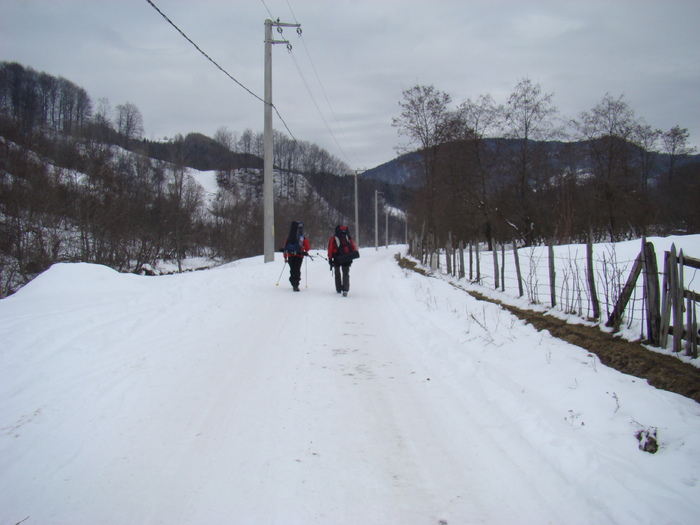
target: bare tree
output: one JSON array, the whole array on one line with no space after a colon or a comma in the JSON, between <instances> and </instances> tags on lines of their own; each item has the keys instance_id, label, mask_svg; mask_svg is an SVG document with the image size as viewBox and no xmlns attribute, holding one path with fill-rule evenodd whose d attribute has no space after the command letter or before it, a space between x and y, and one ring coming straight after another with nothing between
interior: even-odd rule
<instances>
[{"instance_id":1,"label":"bare tree","mask_svg":"<svg viewBox=\"0 0 700 525\"><path fill-rule=\"evenodd\" d=\"M668 179L669 183L672 183L677 160L686 155L693 154L697 149L688 145L689 133L688 128L681 128L677 125L670 130L661 134L664 151L669 155Z\"/></svg>"},{"instance_id":2,"label":"bare tree","mask_svg":"<svg viewBox=\"0 0 700 525\"><path fill-rule=\"evenodd\" d=\"M555 122L559 110L553 104L553 93L543 93L539 84L525 78L518 83L509 98L505 107L504 122L505 137L517 140L516 154L512 160L513 169L515 176L515 207L518 211L519 219L516 226L520 235L527 245L534 243L534 220L535 204L533 200L533 185L536 174L545 172L542 168L544 159L541 154L543 149L542 141L552 140L561 135L561 130Z\"/></svg>"},{"instance_id":3,"label":"bare tree","mask_svg":"<svg viewBox=\"0 0 700 525\"><path fill-rule=\"evenodd\" d=\"M644 192L648 191L649 182L654 166L654 158L658 148L658 143L662 133L660 130L653 128L641 119L633 128L630 139L639 149L640 188Z\"/></svg>"},{"instance_id":4,"label":"bare tree","mask_svg":"<svg viewBox=\"0 0 700 525\"><path fill-rule=\"evenodd\" d=\"M591 206L591 219L595 221L595 215L599 210L603 212L608 233L611 241L615 241L621 229L619 223L620 216L624 213L623 206L631 185L630 152L629 143L638 124L634 112L622 95L616 99L607 93L603 100L591 110L582 112L578 119L572 120L572 125L581 140L587 141L592 169L595 196L600 206Z\"/></svg>"},{"instance_id":5,"label":"bare tree","mask_svg":"<svg viewBox=\"0 0 700 525\"><path fill-rule=\"evenodd\" d=\"M265 157L264 156L264 136L262 132L258 132L253 136L252 146L253 154L261 158Z\"/></svg>"},{"instance_id":6,"label":"bare tree","mask_svg":"<svg viewBox=\"0 0 700 525\"><path fill-rule=\"evenodd\" d=\"M436 171L440 146L456 138L461 127L458 123L458 115L449 109L451 98L449 94L438 90L433 86L417 85L402 92L403 100L398 103L401 109L401 115L392 119L392 126L396 128L399 135L407 137L409 143L396 149L406 152L418 149L420 155L423 184L422 210L418 211L427 222L428 231L434 230L437 223L436 212L438 183Z\"/></svg>"},{"instance_id":7,"label":"bare tree","mask_svg":"<svg viewBox=\"0 0 700 525\"><path fill-rule=\"evenodd\" d=\"M141 113L134 104L129 102L116 106L116 126L117 130L123 137L126 143L142 138L144 130L143 125L143 119Z\"/></svg>"},{"instance_id":8,"label":"bare tree","mask_svg":"<svg viewBox=\"0 0 700 525\"><path fill-rule=\"evenodd\" d=\"M96 123L111 126L113 115L113 110L109 101L106 97L98 99L96 109L93 117Z\"/></svg>"},{"instance_id":9,"label":"bare tree","mask_svg":"<svg viewBox=\"0 0 700 525\"><path fill-rule=\"evenodd\" d=\"M248 170L249 166L249 158L253 151L253 140L254 134L251 129L247 128L240 137L238 141L238 150L244 154L244 164L243 168Z\"/></svg>"},{"instance_id":10,"label":"bare tree","mask_svg":"<svg viewBox=\"0 0 700 525\"><path fill-rule=\"evenodd\" d=\"M168 186L168 196L171 206L171 212L173 247L178 265L178 271L182 272L182 261L186 256L189 249L193 243L192 235L194 226L201 210L203 199L203 190L194 180L189 173L188 169L181 165L176 165L173 171L172 178Z\"/></svg>"},{"instance_id":11,"label":"bare tree","mask_svg":"<svg viewBox=\"0 0 700 525\"><path fill-rule=\"evenodd\" d=\"M41 119L43 124L53 128L57 128L56 124L59 94L58 81L54 76L44 73L40 73L38 78L40 89L42 117Z\"/></svg>"},{"instance_id":12,"label":"bare tree","mask_svg":"<svg viewBox=\"0 0 700 525\"><path fill-rule=\"evenodd\" d=\"M500 134L503 123L503 106L496 104L491 95L481 95L475 100L468 99L458 106L458 110L463 127L461 137L468 152L472 159L464 178L466 194L464 198L477 212L483 218L482 232L486 238L490 251L493 246L493 225L495 210L493 199L495 191L494 184L495 174L500 158L499 150L495 147L488 147L486 139Z\"/></svg>"},{"instance_id":13,"label":"bare tree","mask_svg":"<svg viewBox=\"0 0 700 525\"><path fill-rule=\"evenodd\" d=\"M237 133L230 131L226 126L222 126L217 129L214 136L214 140L221 145L225 147L232 152L237 152L238 146Z\"/></svg>"}]
</instances>

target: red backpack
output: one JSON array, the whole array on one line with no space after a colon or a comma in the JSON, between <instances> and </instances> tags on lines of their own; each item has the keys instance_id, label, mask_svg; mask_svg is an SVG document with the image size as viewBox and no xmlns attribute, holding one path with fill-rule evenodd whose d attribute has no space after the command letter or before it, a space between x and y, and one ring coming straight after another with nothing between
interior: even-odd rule
<instances>
[{"instance_id":1,"label":"red backpack","mask_svg":"<svg viewBox=\"0 0 700 525\"><path fill-rule=\"evenodd\" d=\"M345 226L337 226L335 232L335 240L337 252L338 255L344 255L349 253L353 251L351 240L348 228Z\"/></svg>"},{"instance_id":2,"label":"red backpack","mask_svg":"<svg viewBox=\"0 0 700 525\"><path fill-rule=\"evenodd\" d=\"M334 261L338 264L343 264L352 261L360 256L358 251L354 248L354 244L350 235L349 230L346 226L337 226L335 232L335 238L336 252L334 256Z\"/></svg>"}]
</instances>

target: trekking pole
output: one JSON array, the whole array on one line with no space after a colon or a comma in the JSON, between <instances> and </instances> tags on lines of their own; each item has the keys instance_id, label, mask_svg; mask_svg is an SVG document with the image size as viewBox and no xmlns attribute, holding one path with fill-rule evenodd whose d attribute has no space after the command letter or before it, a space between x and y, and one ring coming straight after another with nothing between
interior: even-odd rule
<instances>
[{"instance_id":1,"label":"trekking pole","mask_svg":"<svg viewBox=\"0 0 700 525\"><path fill-rule=\"evenodd\" d=\"M282 273L283 273L287 263L287 262L285 259L283 267L277 282L276 285L277 286L279 286L279 282L281 279Z\"/></svg>"},{"instance_id":2,"label":"trekking pole","mask_svg":"<svg viewBox=\"0 0 700 525\"><path fill-rule=\"evenodd\" d=\"M308 262L306 262L306 258L308 257L305 257L305 288L308 288Z\"/></svg>"}]
</instances>

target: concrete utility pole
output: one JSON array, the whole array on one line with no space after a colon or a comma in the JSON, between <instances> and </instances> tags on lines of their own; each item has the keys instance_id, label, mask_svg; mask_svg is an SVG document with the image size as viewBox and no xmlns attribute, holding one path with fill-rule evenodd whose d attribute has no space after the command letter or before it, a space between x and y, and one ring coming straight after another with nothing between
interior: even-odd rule
<instances>
[{"instance_id":1,"label":"concrete utility pole","mask_svg":"<svg viewBox=\"0 0 700 525\"><path fill-rule=\"evenodd\" d=\"M381 195L384 193L377 191L379 190L375 190L375 251L379 250L378 249L378 201L379 195Z\"/></svg>"},{"instance_id":2,"label":"concrete utility pole","mask_svg":"<svg viewBox=\"0 0 700 525\"><path fill-rule=\"evenodd\" d=\"M265 104L264 111L264 145L263 210L264 219L263 223L264 259L265 263L274 261L274 199L273 164L272 89L272 77L271 54L272 44L286 44L290 47L289 40L272 40L272 27L276 26L281 34L281 27L295 27L300 28L300 24L290 24L266 19L265 24L264 100Z\"/></svg>"},{"instance_id":3,"label":"concrete utility pole","mask_svg":"<svg viewBox=\"0 0 700 525\"><path fill-rule=\"evenodd\" d=\"M355 170L354 190L355 190L354 200L355 214L355 238L356 244L359 248L360 244L359 229L359 216L358 193L358 174L367 170Z\"/></svg>"},{"instance_id":4,"label":"concrete utility pole","mask_svg":"<svg viewBox=\"0 0 700 525\"><path fill-rule=\"evenodd\" d=\"M408 239L408 215L406 214L404 214L405 226L405 244L407 245L409 244Z\"/></svg>"},{"instance_id":5,"label":"concrete utility pole","mask_svg":"<svg viewBox=\"0 0 700 525\"><path fill-rule=\"evenodd\" d=\"M388 207L385 207L385 245L388 250L389 240L389 211Z\"/></svg>"}]
</instances>

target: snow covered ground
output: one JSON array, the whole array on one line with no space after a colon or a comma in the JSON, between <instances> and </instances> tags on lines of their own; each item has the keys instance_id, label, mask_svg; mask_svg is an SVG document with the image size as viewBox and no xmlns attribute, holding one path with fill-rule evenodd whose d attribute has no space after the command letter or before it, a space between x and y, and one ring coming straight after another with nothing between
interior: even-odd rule
<instances>
[{"instance_id":1,"label":"snow covered ground","mask_svg":"<svg viewBox=\"0 0 700 525\"><path fill-rule=\"evenodd\" d=\"M495 290L493 252L480 252L480 284L469 283L469 279L461 279L458 285L506 303L522 308L545 312L573 323L586 323L585 319L593 316L587 282L585 244L554 246L557 306L553 309L550 304L549 254L546 245L518 249L523 282L524 296L520 299L512 248L505 250L505 290ZM597 292L601 309L601 329L611 331L604 326L620 295L642 246L641 239L614 243L599 243L593 245L593 261ZM640 276L636 282L633 293L625 310L619 332L622 337L634 341L646 339L646 323L643 293L643 280ZM687 256L700 260L700 235L691 235L647 238L654 246L659 273L658 284L663 285L664 253L675 246L677 253L682 252ZM685 289L700 293L700 271L686 265L682 270ZM700 366L700 360L685 356L685 352L674 353L670 341L667 348L648 347L654 351L672 355L694 366ZM450 280L455 280L445 273L444 253L440 267L432 274ZM502 254L498 251L499 268L503 269ZM696 314L700 318L700 304L694 303ZM476 278L476 264L472 263L473 278ZM465 257L465 265L468 266L468 253Z\"/></svg>"},{"instance_id":2,"label":"snow covered ground","mask_svg":"<svg viewBox=\"0 0 700 525\"><path fill-rule=\"evenodd\" d=\"M700 512L700 404L649 386L644 381L604 367L593 355L526 325L495 305L482 302L440 280L401 270L392 257L402 248L366 249L352 268L350 297L336 295L327 264L320 258L307 262L300 294L291 291L282 261L264 265L261 256L205 271L158 277L123 275L98 265L57 264L10 298L0 300L0 524L119 524L123 523L282 524L640 524L697 523ZM661 449L654 455L641 451L635 435L656 430Z\"/></svg>"}]
</instances>

